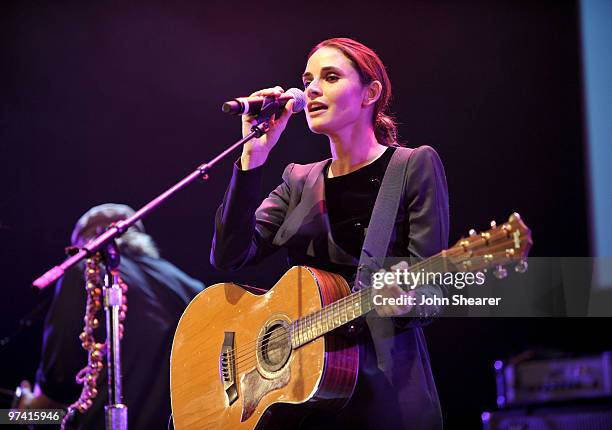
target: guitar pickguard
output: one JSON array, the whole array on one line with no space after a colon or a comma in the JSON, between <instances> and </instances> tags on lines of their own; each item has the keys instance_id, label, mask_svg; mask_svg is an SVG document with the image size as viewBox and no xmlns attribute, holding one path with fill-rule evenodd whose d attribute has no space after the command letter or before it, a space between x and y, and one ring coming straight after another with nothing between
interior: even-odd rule
<instances>
[{"instance_id":1,"label":"guitar pickguard","mask_svg":"<svg viewBox=\"0 0 612 430\"><path fill-rule=\"evenodd\" d=\"M246 421L253 413L257 407L263 396L272 391L283 387L287 385L290 379L290 367L286 366L274 379L268 379L263 377L256 368L243 375L241 379L241 389L243 404L241 422Z\"/></svg>"}]
</instances>

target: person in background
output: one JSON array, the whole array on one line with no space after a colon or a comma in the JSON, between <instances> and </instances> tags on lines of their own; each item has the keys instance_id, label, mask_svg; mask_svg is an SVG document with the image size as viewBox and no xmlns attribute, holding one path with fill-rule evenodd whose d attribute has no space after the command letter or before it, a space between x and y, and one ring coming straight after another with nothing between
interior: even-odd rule
<instances>
[{"instance_id":1,"label":"person in background","mask_svg":"<svg viewBox=\"0 0 612 430\"><path fill-rule=\"evenodd\" d=\"M123 401L128 407L128 424L130 429L167 429L170 412L169 368L171 345L178 321L189 302L204 288L203 284L187 275L174 265L161 257L154 241L145 231L142 222L138 222L116 240L121 253L120 276L127 285L127 316L124 322L124 335L121 345ZM75 382L75 375L87 364L87 352L82 348L79 336L83 329L83 319L86 300L84 263L67 272L56 286L54 298L45 320L41 362L38 370L34 390L26 380L21 385L22 396L19 408L53 408L66 407L79 397L82 387ZM91 208L77 222L71 237L72 246L80 247L105 230L109 224L127 218L135 212L127 205L110 203ZM77 412L70 426L81 429L103 429L105 425L104 407L108 402L106 364L98 379L98 394L89 410L83 414ZM103 309L98 317L101 323L95 334L96 341L101 342L106 338Z\"/></svg>"}]
</instances>

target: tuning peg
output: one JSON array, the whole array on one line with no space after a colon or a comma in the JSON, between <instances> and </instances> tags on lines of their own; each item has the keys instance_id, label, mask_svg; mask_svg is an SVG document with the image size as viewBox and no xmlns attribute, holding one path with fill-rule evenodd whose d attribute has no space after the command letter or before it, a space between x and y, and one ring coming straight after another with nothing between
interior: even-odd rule
<instances>
[{"instance_id":1,"label":"tuning peg","mask_svg":"<svg viewBox=\"0 0 612 430\"><path fill-rule=\"evenodd\" d=\"M507 269L500 265L497 265L493 272L494 276L498 279L502 279L506 278L508 274Z\"/></svg>"},{"instance_id":2,"label":"tuning peg","mask_svg":"<svg viewBox=\"0 0 612 430\"><path fill-rule=\"evenodd\" d=\"M505 224L502 226L502 230L506 233L506 237L511 237L512 228L511 225L507 224Z\"/></svg>"},{"instance_id":3,"label":"tuning peg","mask_svg":"<svg viewBox=\"0 0 612 430\"><path fill-rule=\"evenodd\" d=\"M519 214L516 212L515 212L510 215L509 220L511 222L520 220L521 218L520 214Z\"/></svg>"},{"instance_id":4,"label":"tuning peg","mask_svg":"<svg viewBox=\"0 0 612 430\"><path fill-rule=\"evenodd\" d=\"M469 236L477 236L477 233L475 229L470 229L469 232Z\"/></svg>"},{"instance_id":5,"label":"tuning peg","mask_svg":"<svg viewBox=\"0 0 612 430\"><path fill-rule=\"evenodd\" d=\"M521 259L518 264L514 268L517 273L524 273L526 272L528 268L528 264L526 259Z\"/></svg>"},{"instance_id":6,"label":"tuning peg","mask_svg":"<svg viewBox=\"0 0 612 430\"><path fill-rule=\"evenodd\" d=\"M495 229L497 226L495 219L494 221L493 219L490 223L491 229Z\"/></svg>"}]
</instances>

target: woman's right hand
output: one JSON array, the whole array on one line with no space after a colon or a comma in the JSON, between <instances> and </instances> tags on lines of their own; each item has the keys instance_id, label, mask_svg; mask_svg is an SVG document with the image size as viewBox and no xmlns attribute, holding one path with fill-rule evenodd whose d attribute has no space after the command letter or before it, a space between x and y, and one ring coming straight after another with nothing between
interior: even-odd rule
<instances>
[{"instance_id":1,"label":"woman's right hand","mask_svg":"<svg viewBox=\"0 0 612 430\"><path fill-rule=\"evenodd\" d=\"M278 118L272 117L269 123L269 131L260 138L253 138L243 146L243 150L241 158L241 164L242 170L249 170L260 166L265 162L270 152L277 142L285 128L289 119L292 114L294 99L287 102L284 110ZM254 92L249 96L271 96L278 97L284 92L283 88L278 86L273 88L264 89ZM242 115L242 131L243 137L251 132L251 127L256 123L254 117L250 115Z\"/></svg>"}]
</instances>

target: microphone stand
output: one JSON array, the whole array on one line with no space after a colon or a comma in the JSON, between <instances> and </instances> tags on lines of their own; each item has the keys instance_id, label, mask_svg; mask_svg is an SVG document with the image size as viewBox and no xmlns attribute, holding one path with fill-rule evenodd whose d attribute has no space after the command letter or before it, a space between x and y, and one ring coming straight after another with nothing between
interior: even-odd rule
<instances>
[{"instance_id":1,"label":"microphone stand","mask_svg":"<svg viewBox=\"0 0 612 430\"><path fill-rule=\"evenodd\" d=\"M106 269L103 291L103 300L106 317L107 349L106 354L107 358L108 396L108 404L105 408L105 430L128 430L128 407L122 403L122 380L120 354L121 350L120 339L120 310L122 303L122 290L119 284L119 274L118 269L120 262L120 252L115 240L111 240L106 246L102 254Z\"/></svg>"},{"instance_id":2,"label":"microphone stand","mask_svg":"<svg viewBox=\"0 0 612 430\"><path fill-rule=\"evenodd\" d=\"M119 310L121 305L122 293L118 283L118 274L117 270L120 260L118 248L115 243L115 239L119 237L133 225L158 207L178 191L186 187L198 178L208 179L208 173L211 168L235 149L254 138L259 138L269 130L269 123L273 115L278 115L281 110L279 102L273 97L267 97L250 133L230 146L210 161L199 166L190 174L138 210L135 214L128 218L112 224L109 229L87 243L72 256L59 265L52 268L33 282L33 286L41 290L58 280L69 269L82 260L102 250L107 268L104 290L104 305L106 314L107 332L107 352L109 403L105 408L106 412L106 430L127 430L127 406L121 403L122 399L119 328Z\"/></svg>"}]
</instances>

